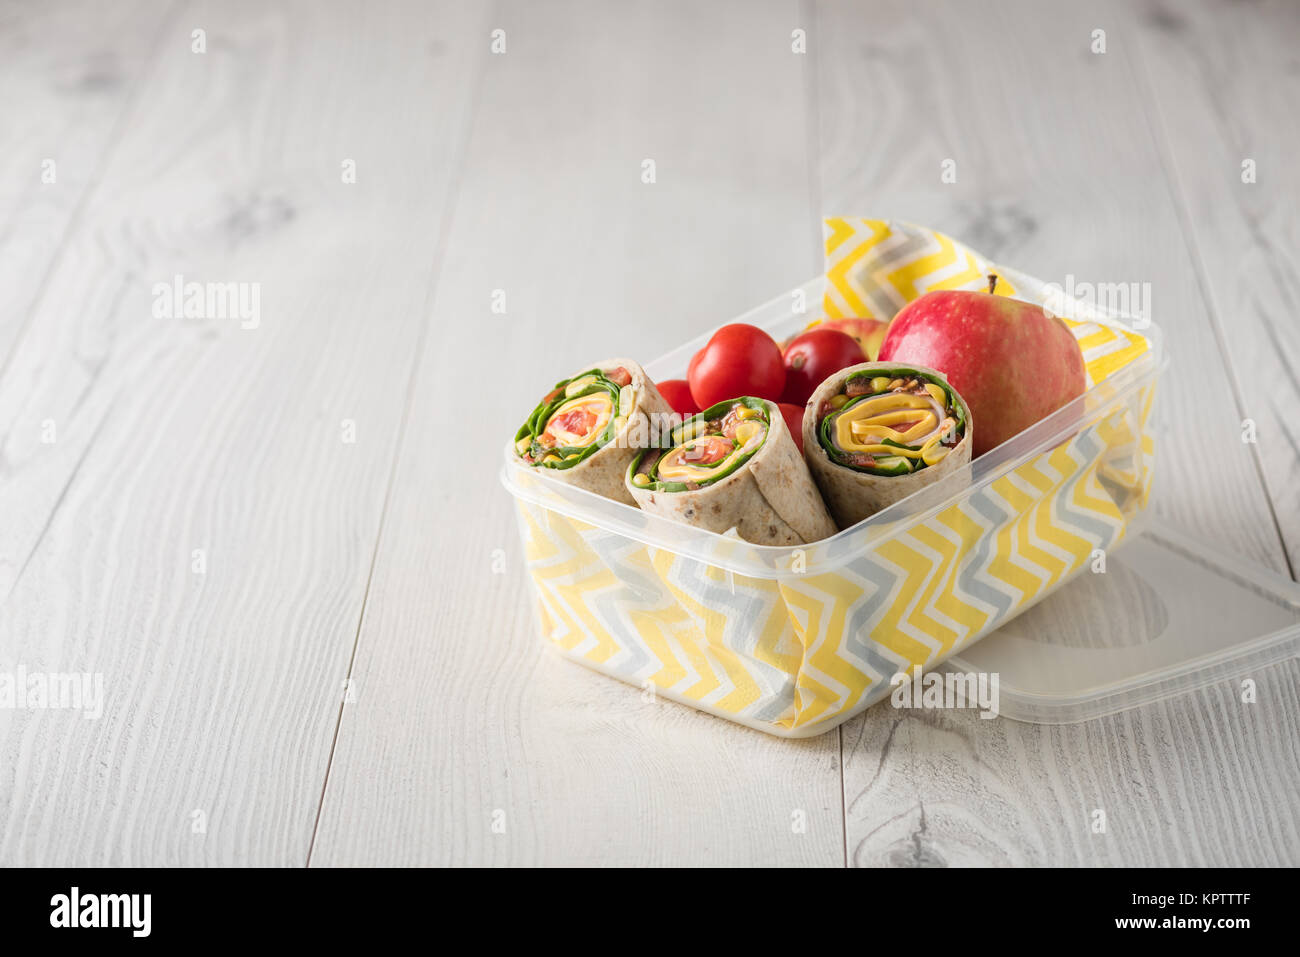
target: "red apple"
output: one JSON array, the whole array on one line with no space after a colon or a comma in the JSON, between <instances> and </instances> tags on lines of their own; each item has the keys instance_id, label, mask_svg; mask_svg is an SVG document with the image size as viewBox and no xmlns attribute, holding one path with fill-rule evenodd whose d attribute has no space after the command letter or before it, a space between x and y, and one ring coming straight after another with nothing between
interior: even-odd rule
<instances>
[{"instance_id":1,"label":"red apple","mask_svg":"<svg viewBox=\"0 0 1300 957\"><path fill-rule=\"evenodd\" d=\"M1081 349L1065 322L1031 303L978 291L931 291L908 304L894 318L879 352L879 360L925 365L942 373L970 407L973 423L973 453L980 456L1081 395L1086 390L1086 374ZM997 277L990 277L990 290L995 287Z\"/></svg>"}]
</instances>

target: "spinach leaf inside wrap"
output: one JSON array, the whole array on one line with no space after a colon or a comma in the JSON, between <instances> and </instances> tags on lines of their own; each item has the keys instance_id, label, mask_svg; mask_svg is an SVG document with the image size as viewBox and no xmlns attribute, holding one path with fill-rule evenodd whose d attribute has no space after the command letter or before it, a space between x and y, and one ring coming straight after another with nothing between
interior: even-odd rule
<instances>
[{"instance_id":1,"label":"spinach leaf inside wrap","mask_svg":"<svg viewBox=\"0 0 1300 957\"><path fill-rule=\"evenodd\" d=\"M632 485L639 489L666 492L694 491L714 484L732 474L750 460L766 441L770 425L767 408L762 399L741 397L719 403L688 419L672 431L663 446L644 450L633 462L630 471Z\"/></svg>"},{"instance_id":2,"label":"spinach leaf inside wrap","mask_svg":"<svg viewBox=\"0 0 1300 957\"><path fill-rule=\"evenodd\" d=\"M611 370L592 369L560 382L541 401L518 431L514 441L516 455L528 465L558 470L570 469L595 454L619 433L633 410L634 400L630 374L627 369L620 367Z\"/></svg>"}]
</instances>

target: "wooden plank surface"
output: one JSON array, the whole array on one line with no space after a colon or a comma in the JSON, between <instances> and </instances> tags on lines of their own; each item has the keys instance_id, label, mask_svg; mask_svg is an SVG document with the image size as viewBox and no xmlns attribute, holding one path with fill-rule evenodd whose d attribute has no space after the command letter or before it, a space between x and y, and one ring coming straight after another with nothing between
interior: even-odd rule
<instances>
[{"instance_id":1,"label":"wooden plank surface","mask_svg":"<svg viewBox=\"0 0 1300 957\"><path fill-rule=\"evenodd\" d=\"M80 0L43 4L7 4L0 8L0 101L6 105L0 131L0 371L32 315L32 305L47 278L69 228L102 167L103 155L121 129L123 115L140 92L142 76L152 62L161 31L171 12L167 4L144 2L109 4Z\"/></svg>"},{"instance_id":2,"label":"wooden plank surface","mask_svg":"<svg viewBox=\"0 0 1300 957\"><path fill-rule=\"evenodd\" d=\"M704 329L807 279L819 264L810 233L801 62L790 50L793 4L540 5L502 4L493 20L507 34L509 51L488 63L430 339L368 601L354 672L358 700L345 709L312 864L697 864L784 863L837 866L844 860L837 735L787 744L669 703L643 704L638 691L556 658L537 634L510 499L496 480L503 441L555 378L605 355L655 356ZM506 291L506 315L490 312L491 293ZM645 158L656 160L656 183L640 179Z\"/></svg>"},{"instance_id":3,"label":"wooden plank surface","mask_svg":"<svg viewBox=\"0 0 1300 957\"><path fill-rule=\"evenodd\" d=\"M1254 422L1253 442L1228 443L1226 452L1256 458L1271 497L1273 517L1286 541L1293 577L1300 562L1300 427L1294 412L1300 404L1300 175L1300 126L1295 115L1300 96L1300 65L1295 48L1300 34L1300 6L1279 1L1246 8L1224 4L1193 4L1173 10L1148 5L1139 21L1137 69L1144 69L1152 94L1152 118L1166 137L1167 161L1189 235L1198 286L1214 319L1219 344L1233 367L1234 400L1240 420Z\"/></svg>"},{"instance_id":4,"label":"wooden plank surface","mask_svg":"<svg viewBox=\"0 0 1300 957\"><path fill-rule=\"evenodd\" d=\"M103 674L105 713L96 722L71 711L0 711L0 860L7 864L305 864L413 366L424 326L443 209L467 116L468 86L480 50L447 43L481 18L455 4L335 5L246 3L189 5L167 28L144 79L148 93L126 119L0 385L0 419L5 428L0 569L0 653L5 667ZM156 315L154 286L179 274L198 282L260 283L260 320ZM206 29L206 53L192 52L192 29ZM343 183L342 162L356 159L357 183Z\"/></svg>"},{"instance_id":5,"label":"wooden plank surface","mask_svg":"<svg viewBox=\"0 0 1300 957\"><path fill-rule=\"evenodd\" d=\"M1240 680L1230 679L1198 692L1079 725L1039 726L1004 719L984 720L971 711L923 711L877 707L844 726L845 766L851 863L856 866L1294 866L1300 858L1300 814L1293 799L1299 774L1300 663L1293 661L1254 673L1258 701L1244 704Z\"/></svg>"},{"instance_id":6,"label":"wooden plank surface","mask_svg":"<svg viewBox=\"0 0 1300 957\"><path fill-rule=\"evenodd\" d=\"M1159 400L1167 427L1159 436L1155 512L1235 552L1283 572L1286 567L1266 491L1240 435L1230 375L1199 286L1175 191L1167 181L1166 146L1142 102L1134 17L1119 5L1100 12L1064 4L937 4L923 23L905 3L826 4L816 6L816 30L823 207L837 212L897 216L940 228L985 253L1049 281L1149 282L1156 321L1164 332L1172 363L1161 379ZM1269 708L1242 709L1227 685L1072 728L980 720L974 713L873 709L844 727L848 849L855 865L1265 863L1300 861L1296 810L1288 797L1300 775L1293 735L1296 669L1268 670ZM1091 840L1089 812L1104 809L1113 825L1105 839ZM993 37L1016 58L990 56L972 36ZM1240 762L1213 759L1229 741L1246 755ZM1053 627L1050 598L1034 611L1041 628ZM1091 53L1092 30L1107 29L1106 53ZM957 183L940 183L943 160L956 161ZM1227 454L1206 456L1206 434L1216 436ZM1232 807L1259 807L1259 816L1237 822ZM1184 140L1171 149L1181 155L1194 146Z\"/></svg>"}]
</instances>

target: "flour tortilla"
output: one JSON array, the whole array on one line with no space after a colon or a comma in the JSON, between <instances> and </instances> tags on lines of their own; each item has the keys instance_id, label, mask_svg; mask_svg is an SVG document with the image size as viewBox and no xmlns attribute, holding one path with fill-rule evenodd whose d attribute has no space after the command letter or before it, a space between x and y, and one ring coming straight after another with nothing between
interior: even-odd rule
<instances>
[{"instance_id":1,"label":"flour tortilla","mask_svg":"<svg viewBox=\"0 0 1300 957\"><path fill-rule=\"evenodd\" d=\"M636 505L624 482L624 476L640 450L650 445L657 436L664 434L680 421L680 417L664 399L638 363L626 358L614 358L586 365L575 376L593 368L606 372L621 367L628 371L634 393L633 411L624 427L603 448L570 469L554 469L538 466L533 467L534 472L629 505ZM512 442L509 452L518 461Z\"/></svg>"},{"instance_id":2,"label":"flour tortilla","mask_svg":"<svg viewBox=\"0 0 1300 957\"><path fill-rule=\"evenodd\" d=\"M831 513L841 529L847 528L917 491L968 465L971 459L973 423L969 409L964 400L952 390L966 417L964 433L960 442L937 464L905 476L878 476L857 471L832 460L820 443L817 433L817 410L833 396L840 393L847 377L861 371L894 370L903 369L922 374L952 388L941 374L926 367L901 362L867 362L843 369L826 380L815 390L805 407L802 425L804 455L812 475Z\"/></svg>"},{"instance_id":3,"label":"flour tortilla","mask_svg":"<svg viewBox=\"0 0 1300 957\"><path fill-rule=\"evenodd\" d=\"M722 534L734 527L742 539L758 545L795 545L811 543L835 534L836 528L776 404L765 400L764 407L768 416L768 433L761 448L737 470L715 483L693 491L666 492L639 488L631 484L631 468L625 472L625 486L642 510Z\"/></svg>"}]
</instances>

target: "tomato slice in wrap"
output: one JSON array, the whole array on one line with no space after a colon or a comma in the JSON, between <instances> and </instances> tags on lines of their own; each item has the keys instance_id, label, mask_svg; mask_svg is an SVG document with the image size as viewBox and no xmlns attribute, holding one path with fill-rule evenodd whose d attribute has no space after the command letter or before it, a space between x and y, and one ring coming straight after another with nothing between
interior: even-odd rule
<instances>
[{"instance_id":1,"label":"tomato slice in wrap","mask_svg":"<svg viewBox=\"0 0 1300 957\"><path fill-rule=\"evenodd\" d=\"M744 397L720 403L687 420L671 432L667 447L650 450L642 454L632 468L630 481L635 488L666 492L692 491L709 486L732 474L741 467L764 445L770 427L767 408L761 399Z\"/></svg>"}]
</instances>

